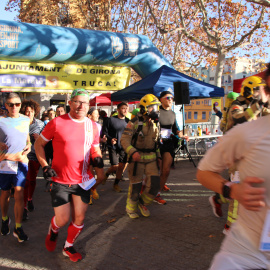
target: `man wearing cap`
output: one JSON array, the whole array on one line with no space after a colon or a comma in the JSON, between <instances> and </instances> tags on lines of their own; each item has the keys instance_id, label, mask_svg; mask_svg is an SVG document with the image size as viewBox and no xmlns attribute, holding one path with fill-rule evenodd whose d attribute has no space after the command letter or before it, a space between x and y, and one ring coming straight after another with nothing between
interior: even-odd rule
<instances>
[{"instance_id":1,"label":"man wearing cap","mask_svg":"<svg viewBox=\"0 0 270 270\"><path fill-rule=\"evenodd\" d=\"M69 103L70 107L70 112L53 119L48 123L39 137L36 141L35 148L37 157L43 169L44 178L49 181L51 197L55 215L51 221L48 234L46 238L45 243L47 250L52 252L55 248L59 229L67 224L71 218L72 220L68 228L67 239L63 248L63 255L68 256L70 260L76 262L82 259L81 254L77 252L73 247L74 242L81 232L83 228L85 215L90 198L90 188L95 184L95 180L89 168L90 158L97 175L97 181L103 180L103 162L99 145L99 132L97 126L86 115L89 109L89 95L87 91L83 89L75 89L72 93ZM51 139L54 151L54 157L51 168L48 164L45 157L44 147Z\"/></svg>"},{"instance_id":2,"label":"man wearing cap","mask_svg":"<svg viewBox=\"0 0 270 270\"><path fill-rule=\"evenodd\" d=\"M176 117L175 113L171 110L173 102L174 97L171 91L163 91L160 95L159 99L161 103L160 110L160 120L159 118L161 133L160 135L161 139L160 150L162 158L161 175L160 174L161 181L160 186L161 190L168 191L170 190L166 185L167 180L169 175L174 156L174 145L172 137L176 135L181 138L188 139L188 136L183 136L183 132L180 129L176 121ZM166 201L162 199L159 192L155 199L155 202L165 205Z\"/></svg>"}]
</instances>

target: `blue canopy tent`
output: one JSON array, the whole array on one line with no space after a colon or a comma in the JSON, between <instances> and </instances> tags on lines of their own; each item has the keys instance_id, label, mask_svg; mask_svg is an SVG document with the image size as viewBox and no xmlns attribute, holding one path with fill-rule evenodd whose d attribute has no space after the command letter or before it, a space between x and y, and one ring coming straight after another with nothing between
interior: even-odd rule
<instances>
[{"instance_id":1,"label":"blue canopy tent","mask_svg":"<svg viewBox=\"0 0 270 270\"><path fill-rule=\"evenodd\" d=\"M164 65L158 69L141 80L129 86L122 90L117 91L111 95L111 101L122 101L139 100L145 95L149 93L153 94L159 98L160 93L167 90L171 91L173 93L174 86L174 82L189 82L189 92L190 98L224 97L224 89L201 81L188 76L173 69L165 65Z\"/></svg>"}]
</instances>

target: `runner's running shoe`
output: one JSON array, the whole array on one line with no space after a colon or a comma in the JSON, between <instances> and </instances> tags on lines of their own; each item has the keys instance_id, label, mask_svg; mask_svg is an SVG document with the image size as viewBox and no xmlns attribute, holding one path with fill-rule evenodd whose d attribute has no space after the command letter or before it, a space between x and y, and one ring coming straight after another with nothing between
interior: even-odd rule
<instances>
[{"instance_id":1,"label":"runner's running shoe","mask_svg":"<svg viewBox=\"0 0 270 270\"><path fill-rule=\"evenodd\" d=\"M158 204L165 205L168 203L163 199L162 198L160 195L157 195L154 200L154 201L158 203Z\"/></svg>"},{"instance_id":2,"label":"runner's running shoe","mask_svg":"<svg viewBox=\"0 0 270 270\"><path fill-rule=\"evenodd\" d=\"M114 191L118 192L118 193L122 191L122 189L120 188L118 184L114 184L113 187Z\"/></svg>"},{"instance_id":3,"label":"runner's running shoe","mask_svg":"<svg viewBox=\"0 0 270 270\"><path fill-rule=\"evenodd\" d=\"M29 239L28 237L24 232L22 228L23 227L21 227L17 228L18 229L14 228L13 235L13 236L17 238L19 243L26 241L30 240Z\"/></svg>"},{"instance_id":4,"label":"runner's running shoe","mask_svg":"<svg viewBox=\"0 0 270 270\"><path fill-rule=\"evenodd\" d=\"M9 227L11 220L8 216L8 219L5 221L2 220L1 235L2 235L4 236L9 234L10 233L10 229Z\"/></svg>"},{"instance_id":5,"label":"runner's running shoe","mask_svg":"<svg viewBox=\"0 0 270 270\"><path fill-rule=\"evenodd\" d=\"M138 204L138 207L141 213L144 217L149 217L150 216L150 212L147 208L147 207L141 204Z\"/></svg>"},{"instance_id":6,"label":"runner's running shoe","mask_svg":"<svg viewBox=\"0 0 270 270\"><path fill-rule=\"evenodd\" d=\"M47 250L51 252L55 250L57 242L58 233L53 232L51 226L51 224L50 224L48 233L45 240L45 245Z\"/></svg>"},{"instance_id":7,"label":"runner's running shoe","mask_svg":"<svg viewBox=\"0 0 270 270\"><path fill-rule=\"evenodd\" d=\"M162 190L167 192L171 190L167 185L164 185L163 189Z\"/></svg>"},{"instance_id":8,"label":"runner's running shoe","mask_svg":"<svg viewBox=\"0 0 270 270\"><path fill-rule=\"evenodd\" d=\"M221 204L216 202L215 197L216 196L210 196L209 199L209 201L212 207L213 212L216 217L222 217L223 215L222 211Z\"/></svg>"},{"instance_id":9,"label":"runner's running shoe","mask_svg":"<svg viewBox=\"0 0 270 270\"><path fill-rule=\"evenodd\" d=\"M69 246L71 247L63 248L63 255L69 257L71 261L76 262L80 260L82 260L82 255L80 253L76 252L76 251L73 246Z\"/></svg>"},{"instance_id":10,"label":"runner's running shoe","mask_svg":"<svg viewBox=\"0 0 270 270\"><path fill-rule=\"evenodd\" d=\"M99 198L99 195L96 189L91 189L93 199L96 200L100 199Z\"/></svg>"},{"instance_id":11,"label":"runner's running shoe","mask_svg":"<svg viewBox=\"0 0 270 270\"><path fill-rule=\"evenodd\" d=\"M130 218L133 219L139 218L139 215L136 213L127 213Z\"/></svg>"}]
</instances>

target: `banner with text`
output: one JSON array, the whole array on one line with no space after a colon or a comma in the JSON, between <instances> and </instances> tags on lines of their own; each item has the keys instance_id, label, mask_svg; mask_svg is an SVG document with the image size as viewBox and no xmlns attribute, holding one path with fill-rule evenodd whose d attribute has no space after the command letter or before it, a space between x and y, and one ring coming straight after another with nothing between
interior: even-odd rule
<instances>
[{"instance_id":1,"label":"banner with text","mask_svg":"<svg viewBox=\"0 0 270 270\"><path fill-rule=\"evenodd\" d=\"M110 67L100 66L78 65L66 65L46 63L30 63L22 62L0 61L0 88L2 92L6 91L27 92L51 92L68 93L77 88L83 88L90 91L115 91L123 89L129 85L130 75L130 68L124 67Z\"/></svg>"}]
</instances>

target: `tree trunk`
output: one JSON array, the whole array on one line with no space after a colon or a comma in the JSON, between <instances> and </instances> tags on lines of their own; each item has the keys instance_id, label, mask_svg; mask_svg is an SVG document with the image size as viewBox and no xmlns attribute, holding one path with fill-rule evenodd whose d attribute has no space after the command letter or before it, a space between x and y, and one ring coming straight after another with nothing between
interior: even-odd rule
<instances>
[{"instance_id":1,"label":"tree trunk","mask_svg":"<svg viewBox=\"0 0 270 270\"><path fill-rule=\"evenodd\" d=\"M215 85L221 87L221 81L223 70L224 65L225 61L225 55L226 57L225 53L221 52L218 55L218 62L216 67L215 80Z\"/></svg>"}]
</instances>

